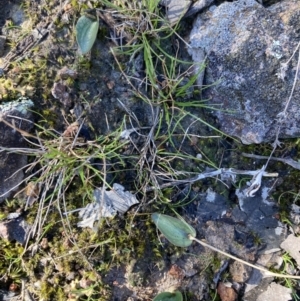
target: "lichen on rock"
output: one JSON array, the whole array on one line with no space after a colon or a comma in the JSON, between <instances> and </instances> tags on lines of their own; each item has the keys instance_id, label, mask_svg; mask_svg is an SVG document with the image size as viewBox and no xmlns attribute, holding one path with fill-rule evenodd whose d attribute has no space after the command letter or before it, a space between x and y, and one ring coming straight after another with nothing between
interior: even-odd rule
<instances>
[{"instance_id":1,"label":"lichen on rock","mask_svg":"<svg viewBox=\"0 0 300 301\"><path fill-rule=\"evenodd\" d=\"M264 7L254 0L224 2L219 7L214 6L204 13L199 15L195 21L193 29L190 35L190 53L195 61L205 53L207 61L207 66L204 83L210 87L203 91L203 99L209 99L209 104L216 104L220 105L221 110L216 112L222 130L232 136L239 137L243 143L247 144L274 141L278 127L278 114L284 110L293 87L293 83L296 75L297 56L293 57L288 65L283 79L281 75L282 66L288 61L293 54L298 44L299 38L296 33L300 31L300 25L298 13L300 6L299 1L283 1L267 8ZM300 90L299 85L295 87L292 99L287 111L287 117L281 125L279 138L299 137L300 133Z\"/></svg>"}]
</instances>

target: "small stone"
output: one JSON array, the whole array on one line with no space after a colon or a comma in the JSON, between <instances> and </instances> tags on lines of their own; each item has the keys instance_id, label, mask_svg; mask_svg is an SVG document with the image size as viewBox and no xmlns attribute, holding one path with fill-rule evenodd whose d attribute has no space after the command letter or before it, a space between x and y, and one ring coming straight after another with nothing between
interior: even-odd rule
<instances>
[{"instance_id":1,"label":"small stone","mask_svg":"<svg viewBox=\"0 0 300 301\"><path fill-rule=\"evenodd\" d=\"M230 286L228 286L222 282L219 282L217 289L217 291L222 301L233 301L237 300L237 294L234 289Z\"/></svg>"},{"instance_id":2,"label":"small stone","mask_svg":"<svg viewBox=\"0 0 300 301\"><path fill-rule=\"evenodd\" d=\"M51 90L51 92L54 98L59 99L66 107L70 107L72 103L72 98L68 87L62 83L60 82L55 82Z\"/></svg>"},{"instance_id":3,"label":"small stone","mask_svg":"<svg viewBox=\"0 0 300 301\"><path fill-rule=\"evenodd\" d=\"M184 278L185 274L184 270L179 267L175 264L174 265L173 264L168 272L169 275L173 277L179 279L177 280L182 280Z\"/></svg>"},{"instance_id":4,"label":"small stone","mask_svg":"<svg viewBox=\"0 0 300 301\"><path fill-rule=\"evenodd\" d=\"M78 73L77 72L73 70L68 68L66 66L64 67L60 70L59 69L58 75L59 73L60 78L64 80L69 78L76 79L78 75Z\"/></svg>"},{"instance_id":5,"label":"small stone","mask_svg":"<svg viewBox=\"0 0 300 301\"><path fill-rule=\"evenodd\" d=\"M26 243L26 239L30 229L30 226L25 222L23 218L18 218L13 220L2 222L0 224L0 237L3 237L2 238L10 241L14 241L14 240L22 244Z\"/></svg>"},{"instance_id":6,"label":"small stone","mask_svg":"<svg viewBox=\"0 0 300 301\"><path fill-rule=\"evenodd\" d=\"M164 4L167 8L167 17L171 24L174 24L180 20L185 14L190 6L190 5L192 1L190 0L166 0L162 2L164 3Z\"/></svg>"},{"instance_id":7,"label":"small stone","mask_svg":"<svg viewBox=\"0 0 300 301\"><path fill-rule=\"evenodd\" d=\"M283 286L279 284L273 282L268 286L267 290L260 295L258 296L257 301L287 301L292 299L291 295L292 291L291 289Z\"/></svg>"},{"instance_id":8,"label":"small stone","mask_svg":"<svg viewBox=\"0 0 300 301\"><path fill-rule=\"evenodd\" d=\"M25 19L25 15L23 10L22 9L19 5L14 5L11 10L10 14L12 19L14 23L14 24L19 26L23 23Z\"/></svg>"},{"instance_id":9,"label":"small stone","mask_svg":"<svg viewBox=\"0 0 300 301\"><path fill-rule=\"evenodd\" d=\"M245 265L240 262L236 261L234 261L230 266L230 272L232 276L232 280L239 283L245 282L249 277L249 274L245 266Z\"/></svg>"},{"instance_id":10,"label":"small stone","mask_svg":"<svg viewBox=\"0 0 300 301\"><path fill-rule=\"evenodd\" d=\"M290 254L297 263L298 266L300 266L300 237L297 237L292 234L290 234L287 238L286 240L281 243L280 247Z\"/></svg>"}]
</instances>

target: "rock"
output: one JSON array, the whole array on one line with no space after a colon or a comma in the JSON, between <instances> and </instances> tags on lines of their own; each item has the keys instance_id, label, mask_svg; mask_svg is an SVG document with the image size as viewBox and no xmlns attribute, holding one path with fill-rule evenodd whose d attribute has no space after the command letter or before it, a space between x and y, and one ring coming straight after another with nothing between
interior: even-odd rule
<instances>
[{"instance_id":1,"label":"rock","mask_svg":"<svg viewBox=\"0 0 300 301\"><path fill-rule=\"evenodd\" d=\"M176 24L185 14L189 8L192 2L191 0L164 0L160 3L165 6L166 6L167 10L166 15L171 24Z\"/></svg>"},{"instance_id":2,"label":"rock","mask_svg":"<svg viewBox=\"0 0 300 301\"><path fill-rule=\"evenodd\" d=\"M300 225L300 206L299 206L295 204L291 204L291 209L289 213L289 218L292 223L297 226Z\"/></svg>"},{"instance_id":3,"label":"rock","mask_svg":"<svg viewBox=\"0 0 300 301\"><path fill-rule=\"evenodd\" d=\"M216 193L212 190L208 189L206 193L201 195L200 196L197 208L197 218L200 218L202 222L206 222L210 220L214 221L226 216L226 211L227 213L230 209L230 208L228 204L228 200L224 197Z\"/></svg>"},{"instance_id":4,"label":"rock","mask_svg":"<svg viewBox=\"0 0 300 301\"><path fill-rule=\"evenodd\" d=\"M16 292L7 291L2 289L0 289L0 300L5 300L3 301L10 300L14 300L12 299L16 296Z\"/></svg>"},{"instance_id":5,"label":"rock","mask_svg":"<svg viewBox=\"0 0 300 301\"><path fill-rule=\"evenodd\" d=\"M52 88L51 91L52 96L60 101L66 108L70 108L72 105L72 97L70 89L64 83L60 82L55 82L57 83L54 83Z\"/></svg>"},{"instance_id":6,"label":"rock","mask_svg":"<svg viewBox=\"0 0 300 301\"><path fill-rule=\"evenodd\" d=\"M76 79L78 75L78 72L72 69L67 68L69 67L64 66L63 68L58 71L58 74L61 79L64 80L71 78L72 79Z\"/></svg>"},{"instance_id":7,"label":"rock","mask_svg":"<svg viewBox=\"0 0 300 301\"><path fill-rule=\"evenodd\" d=\"M268 286L267 290L260 294L256 300L259 301L287 301L292 299L291 295L292 291L291 289L283 286L279 284L273 282Z\"/></svg>"},{"instance_id":8,"label":"rock","mask_svg":"<svg viewBox=\"0 0 300 301\"><path fill-rule=\"evenodd\" d=\"M222 282L221 282L218 284L217 291L222 301L233 301L237 300L237 294L233 288L229 286L228 286Z\"/></svg>"},{"instance_id":9,"label":"rock","mask_svg":"<svg viewBox=\"0 0 300 301\"><path fill-rule=\"evenodd\" d=\"M192 4L185 15L185 17L189 17L199 12L208 7L215 1L213 0L198 0Z\"/></svg>"},{"instance_id":10,"label":"rock","mask_svg":"<svg viewBox=\"0 0 300 301\"><path fill-rule=\"evenodd\" d=\"M280 246L281 242L285 239L286 234L285 227L276 219L279 209L276 203L266 199L262 196L267 193L265 191L268 187L263 187L255 194L258 194L254 197L246 197L237 190L236 194L239 200L239 207L241 208L235 207L232 211L232 219L237 223L242 223L246 225L256 236L257 243L263 243L264 249L260 252L267 253L271 253L280 250ZM260 191L261 195L258 195Z\"/></svg>"},{"instance_id":11,"label":"rock","mask_svg":"<svg viewBox=\"0 0 300 301\"><path fill-rule=\"evenodd\" d=\"M253 269L251 275L245 284L245 296L253 297L254 294L256 298L252 298L252 300L256 300L257 296L259 295L261 291L265 291L267 286L272 282L273 278L274 277L267 276L263 273L257 269ZM265 267L269 267L271 266L276 269L280 269L280 268L282 264L282 254L281 252L277 252L275 253L267 254L263 254L259 256L256 262L256 265Z\"/></svg>"},{"instance_id":12,"label":"rock","mask_svg":"<svg viewBox=\"0 0 300 301\"><path fill-rule=\"evenodd\" d=\"M230 272L232 279L232 281L236 282L241 283L245 282L250 277L249 272L249 268L240 262L236 261L234 261L234 262L230 264Z\"/></svg>"},{"instance_id":13,"label":"rock","mask_svg":"<svg viewBox=\"0 0 300 301\"><path fill-rule=\"evenodd\" d=\"M31 226L28 225L22 217L18 218L3 222L0 222L0 237L10 241L16 241L22 244L24 244L25 243L29 233Z\"/></svg>"},{"instance_id":14,"label":"rock","mask_svg":"<svg viewBox=\"0 0 300 301\"><path fill-rule=\"evenodd\" d=\"M281 243L280 247L290 254L297 263L298 266L300 266L300 237L296 237L295 235L291 234L290 234L285 241Z\"/></svg>"},{"instance_id":15,"label":"rock","mask_svg":"<svg viewBox=\"0 0 300 301\"><path fill-rule=\"evenodd\" d=\"M14 24L19 26L24 22L25 18L25 14L23 10L20 6L21 5L16 4L15 6L14 4L10 12L10 15L14 23Z\"/></svg>"},{"instance_id":16,"label":"rock","mask_svg":"<svg viewBox=\"0 0 300 301\"><path fill-rule=\"evenodd\" d=\"M261 293L266 291L273 279L274 278L268 277L267 278L259 279L258 278L258 282L255 284L256 286L255 288L250 290L245 293L243 297L243 301L257 301L258 297ZM254 270L254 272L255 274L257 270ZM261 275L259 271L258 271L260 275ZM256 285L259 284L258 286ZM249 280L248 281L249 283Z\"/></svg>"},{"instance_id":17,"label":"rock","mask_svg":"<svg viewBox=\"0 0 300 301\"><path fill-rule=\"evenodd\" d=\"M18 188L18 185L24 177L22 169L27 163L27 156L14 153L9 153L6 151L0 151L0 202L3 202L7 198L11 196L12 192ZM9 103L4 103L0 105L0 115L3 119L21 130L28 132L32 129L33 125L30 121L32 118L32 113L26 109L33 107L33 102L26 98L21 97L20 99ZM19 148L26 147L27 144L23 137L18 131L0 121L0 148Z\"/></svg>"},{"instance_id":18,"label":"rock","mask_svg":"<svg viewBox=\"0 0 300 301\"><path fill-rule=\"evenodd\" d=\"M208 227L205 232L205 238L207 243L219 249L234 255L235 256L250 262L254 262L258 250L258 246L254 242L253 237L249 229L241 225L230 223L228 218L228 222L222 221L211 221L207 222ZM245 270L249 271L252 269L246 266L244 271L239 267L233 267L234 271L240 270L243 275L238 276L236 273L236 278L242 279L242 277L244 281L249 277L249 272L246 273Z\"/></svg>"},{"instance_id":19,"label":"rock","mask_svg":"<svg viewBox=\"0 0 300 301\"><path fill-rule=\"evenodd\" d=\"M254 0L240 0L232 2L224 2L217 7L213 6L208 10L198 16L194 23L190 36L190 47L189 51L195 62L203 62L204 53L207 58L207 67L204 82L209 87L203 90L203 99L209 99L208 105L218 105L213 113L218 117L221 130L230 135L239 137L243 143L248 144L274 141L278 127L278 116L285 108L295 79L298 56L294 56L289 63L285 65L296 49L299 39L300 25L298 13L300 8L300 2L293 0L282 1L266 8ZM291 102L283 119L281 125L279 138L300 137L300 86L296 85ZM197 84L202 85L201 75Z\"/></svg>"}]
</instances>

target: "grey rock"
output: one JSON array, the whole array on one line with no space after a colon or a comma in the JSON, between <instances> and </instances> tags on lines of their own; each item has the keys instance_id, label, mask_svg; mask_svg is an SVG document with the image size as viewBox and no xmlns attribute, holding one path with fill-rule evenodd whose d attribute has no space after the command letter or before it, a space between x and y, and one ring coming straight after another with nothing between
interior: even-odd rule
<instances>
[{"instance_id":1,"label":"grey rock","mask_svg":"<svg viewBox=\"0 0 300 301\"><path fill-rule=\"evenodd\" d=\"M292 299L291 294L293 289L285 287L279 284L273 282L266 288L268 289L261 294L260 294L256 300L259 301L287 301Z\"/></svg>"},{"instance_id":2,"label":"grey rock","mask_svg":"<svg viewBox=\"0 0 300 301\"><path fill-rule=\"evenodd\" d=\"M200 196L200 201L199 199L197 210L197 218L200 218L202 222L206 222L211 220L214 221L219 219L223 217L230 208L228 204L228 201L222 196L216 193L209 189L206 193Z\"/></svg>"},{"instance_id":3,"label":"grey rock","mask_svg":"<svg viewBox=\"0 0 300 301\"><path fill-rule=\"evenodd\" d=\"M237 194L239 200L240 208L236 207L232 210L232 218L235 222L239 223L243 223L256 234L261 241L264 245L264 248L262 252L266 253L280 250L280 245L284 240L286 236L286 232L284 227L275 217L279 210L279 209L276 203L265 199L258 194L254 197L245 197L238 193ZM264 187L260 191L263 195Z\"/></svg>"},{"instance_id":4,"label":"grey rock","mask_svg":"<svg viewBox=\"0 0 300 301\"><path fill-rule=\"evenodd\" d=\"M189 17L203 10L211 5L214 1L215 0L197 0L197 1L193 3L185 15L185 17Z\"/></svg>"},{"instance_id":5,"label":"grey rock","mask_svg":"<svg viewBox=\"0 0 300 301\"><path fill-rule=\"evenodd\" d=\"M14 219L0 223L0 237L10 241L16 241L22 244L24 244L25 243L29 233L31 226L28 225L22 217L21 217Z\"/></svg>"},{"instance_id":6,"label":"grey rock","mask_svg":"<svg viewBox=\"0 0 300 301\"><path fill-rule=\"evenodd\" d=\"M230 272L232 279L232 281L240 283L246 282L245 281L250 277L249 268L240 262L236 261L235 261L230 264Z\"/></svg>"},{"instance_id":7,"label":"grey rock","mask_svg":"<svg viewBox=\"0 0 300 301\"><path fill-rule=\"evenodd\" d=\"M17 5L13 5L11 12L10 10L10 15L13 21L16 25L20 25L24 22L25 18L25 14L23 10L20 6L20 5L15 4Z\"/></svg>"},{"instance_id":8,"label":"grey rock","mask_svg":"<svg viewBox=\"0 0 300 301\"><path fill-rule=\"evenodd\" d=\"M209 99L208 105L217 105L221 110L213 112L218 118L222 130L230 135L238 137L246 144L274 141L278 127L278 114L284 110L292 88L296 72L298 56L294 56L285 68L285 64L293 54L299 41L300 23L298 13L300 6L300 2L293 0L282 1L266 8L254 0L240 0L232 2L225 2L217 7L213 6L197 17L190 35L190 52L195 62L203 63L204 53L207 58L207 66L204 83L210 87L203 91L203 99ZM282 120L279 138L300 137L300 86L296 85L291 102L287 110L287 116ZM202 85L201 75L198 84Z\"/></svg>"},{"instance_id":9,"label":"grey rock","mask_svg":"<svg viewBox=\"0 0 300 301\"><path fill-rule=\"evenodd\" d=\"M260 291L265 291L269 283L271 283L274 278L274 277L267 276L263 273L257 269L253 269L253 270L250 277L245 284L245 296L248 296L252 298L251 300L252 300L256 300L258 295L262 292ZM280 269L280 268L282 264L282 254L280 251L275 253L265 254L259 255L259 256L256 262L256 265L265 267L269 267L271 266L276 269ZM255 295L254 299L253 298L253 295ZM263 287L265 289L260 289ZM267 279L266 281L264 280Z\"/></svg>"},{"instance_id":10,"label":"grey rock","mask_svg":"<svg viewBox=\"0 0 300 301\"><path fill-rule=\"evenodd\" d=\"M261 293L266 291L273 279L274 278L269 277L267 278L263 278L261 281L261 277L258 281L259 285L244 294L243 300L246 301L256 301L258 300L258 296L262 294ZM260 272L255 270L254 271L252 274L252 275L256 273L259 274L260 274Z\"/></svg>"},{"instance_id":11,"label":"grey rock","mask_svg":"<svg viewBox=\"0 0 300 301\"><path fill-rule=\"evenodd\" d=\"M24 177L22 169L27 163L27 156L14 153L9 153L6 151L0 151L0 202L11 196L12 192L17 189L18 185ZM8 103L4 103L0 105L0 114L3 119L21 130L28 132L32 129L33 123L29 121L32 117L32 113L27 109L32 107L34 103L30 100L25 98L20 98L19 100ZM0 121L0 148L19 148L26 147L27 144L22 135L18 131Z\"/></svg>"},{"instance_id":12,"label":"grey rock","mask_svg":"<svg viewBox=\"0 0 300 301\"><path fill-rule=\"evenodd\" d=\"M14 292L12 292L1 289L0 292L0 300L6 301L10 300L14 300L13 299L16 295L16 293Z\"/></svg>"},{"instance_id":13,"label":"grey rock","mask_svg":"<svg viewBox=\"0 0 300 301\"><path fill-rule=\"evenodd\" d=\"M291 204L291 209L289 213L289 218L294 225L300 225L300 206L299 206L295 204Z\"/></svg>"},{"instance_id":14,"label":"grey rock","mask_svg":"<svg viewBox=\"0 0 300 301\"><path fill-rule=\"evenodd\" d=\"M162 5L166 6L167 10L167 17L171 24L174 24L180 20L185 14L189 8L192 2L192 0L164 0L163 2L162 0Z\"/></svg>"},{"instance_id":15,"label":"grey rock","mask_svg":"<svg viewBox=\"0 0 300 301\"><path fill-rule=\"evenodd\" d=\"M258 250L258 246L254 242L253 237L249 230L245 226L232 223L227 223L223 221L210 221L207 222L208 226L205 232L205 238L208 243L213 246L219 249L230 253L234 255L247 261L254 261L256 254Z\"/></svg>"},{"instance_id":16,"label":"grey rock","mask_svg":"<svg viewBox=\"0 0 300 301\"><path fill-rule=\"evenodd\" d=\"M295 235L291 234L290 234L285 241L281 243L280 247L290 254L297 263L298 266L300 266L300 237L296 237Z\"/></svg>"}]
</instances>

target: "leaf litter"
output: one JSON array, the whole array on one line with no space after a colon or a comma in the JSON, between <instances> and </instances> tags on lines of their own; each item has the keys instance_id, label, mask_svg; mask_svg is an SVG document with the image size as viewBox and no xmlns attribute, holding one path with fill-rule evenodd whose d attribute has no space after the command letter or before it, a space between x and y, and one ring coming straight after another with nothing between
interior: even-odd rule
<instances>
[{"instance_id":1,"label":"leaf litter","mask_svg":"<svg viewBox=\"0 0 300 301\"><path fill-rule=\"evenodd\" d=\"M123 214L132 206L139 203L135 195L125 190L123 186L117 183L114 183L111 191L104 188L98 188L94 190L94 196L95 202L90 203L79 211L79 218L83 220L76 225L79 227L88 227L94 230L94 223L102 218L113 218L118 212Z\"/></svg>"}]
</instances>

